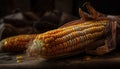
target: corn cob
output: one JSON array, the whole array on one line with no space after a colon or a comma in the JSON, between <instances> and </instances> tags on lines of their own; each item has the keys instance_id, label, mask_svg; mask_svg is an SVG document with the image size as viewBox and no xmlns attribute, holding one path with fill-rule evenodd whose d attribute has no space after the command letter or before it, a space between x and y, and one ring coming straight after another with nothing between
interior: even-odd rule
<instances>
[{"instance_id":1,"label":"corn cob","mask_svg":"<svg viewBox=\"0 0 120 69\"><path fill-rule=\"evenodd\" d=\"M34 41L33 39L33 44L30 46L29 47L27 51L29 56L36 56L40 55L41 57L48 58L56 57L61 56L68 55L69 53L73 53L77 51L79 51L85 48L86 45L93 42L98 38L102 37L102 34L103 36L105 32L105 28L107 21L108 20L104 20L102 21L92 21L86 22L79 24L63 28L61 28L54 30L49 31L45 33L39 35L39 33L36 37Z\"/></svg>"},{"instance_id":2,"label":"corn cob","mask_svg":"<svg viewBox=\"0 0 120 69\"><path fill-rule=\"evenodd\" d=\"M27 49L26 44L28 44L29 41L35 38L36 35L30 34L32 35L20 35L11 37L4 39L0 42L0 49L1 51L10 52L21 52Z\"/></svg>"}]
</instances>

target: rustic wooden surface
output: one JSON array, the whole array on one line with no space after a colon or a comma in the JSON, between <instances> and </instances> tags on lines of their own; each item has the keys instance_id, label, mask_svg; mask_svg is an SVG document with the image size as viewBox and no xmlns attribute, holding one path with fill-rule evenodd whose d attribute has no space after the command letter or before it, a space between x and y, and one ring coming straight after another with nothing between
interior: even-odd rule
<instances>
[{"instance_id":1,"label":"rustic wooden surface","mask_svg":"<svg viewBox=\"0 0 120 69\"><path fill-rule=\"evenodd\" d=\"M39 69L37 68L42 69L93 69L91 68L95 69L99 69L103 68L102 69L106 68L111 69L120 68L120 52L118 51L114 51L110 53L102 56L84 55L86 54L82 53L84 54L79 54L74 56L62 58L53 60L46 60L42 58L33 58L37 60L33 60L32 58L29 58L23 55L24 59L22 63L17 63L16 60L16 54L2 53L0 53L0 69L37 69L35 68Z\"/></svg>"}]
</instances>

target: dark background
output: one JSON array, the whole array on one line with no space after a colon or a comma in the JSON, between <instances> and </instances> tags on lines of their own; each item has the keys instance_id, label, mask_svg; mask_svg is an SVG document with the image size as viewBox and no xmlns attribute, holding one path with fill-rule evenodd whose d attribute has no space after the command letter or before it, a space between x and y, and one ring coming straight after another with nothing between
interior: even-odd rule
<instances>
[{"instance_id":1,"label":"dark background","mask_svg":"<svg viewBox=\"0 0 120 69\"><path fill-rule=\"evenodd\" d=\"M106 14L119 15L120 15L120 4L119 0L74 0L73 2L74 4L73 9L75 10L77 10L72 12L76 15L79 15L75 13L77 12L78 9L78 7L82 7L82 5L86 2L90 2L93 7L98 11ZM82 9L87 10L85 8Z\"/></svg>"},{"instance_id":2,"label":"dark background","mask_svg":"<svg viewBox=\"0 0 120 69\"><path fill-rule=\"evenodd\" d=\"M90 2L95 9L100 12L107 14L120 15L120 4L119 0L0 0L0 16L2 16L6 14L12 12L10 11L17 9L15 8L19 8L23 11L33 11L37 12L42 13L46 11L50 11L51 9L51 11L55 9L65 12L71 13L72 14L76 16L78 16L78 8L81 7L83 8L81 9L87 10L83 7L81 6L86 2Z\"/></svg>"}]
</instances>

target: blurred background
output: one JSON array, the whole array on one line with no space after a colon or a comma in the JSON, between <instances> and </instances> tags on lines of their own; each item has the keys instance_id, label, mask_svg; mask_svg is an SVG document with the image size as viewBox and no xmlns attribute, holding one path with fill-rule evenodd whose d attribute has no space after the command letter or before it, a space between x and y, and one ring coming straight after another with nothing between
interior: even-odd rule
<instances>
[{"instance_id":1,"label":"blurred background","mask_svg":"<svg viewBox=\"0 0 120 69\"><path fill-rule=\"evenodd\" d=\"M12 13L10 12L18 8L22 9L20 10L22 11L30 11L30 10L35 12L39 12L40 16L41 15L46 11L54 10L56 9L60 11L70 13L76 16L78 16L78 7L82 7L83 4L87 1L91 3L95 8L97 10L103 13L109 14L113 14L116 15L120 14L120 7L119 0L0 0L0 16L3 16L7 14Z\"/></svg>"},{"instance_id":2,"label":"blurred background","mask_svg":"<svg viewBox=\"0 0 120 69\"><path fill-rule=\"evenodd\" d=\"M98 11L105 14L116 15L120 15L120 5L118 0L0 0L0 34L0 39L1 39L12 36L22 34L36 34L41 33L54 29L58 28L66 23L80 18L79 16L78 9L81 8L85 11L87 12L87 10L85 6L83 5L87 2L90 2L93 7Z\"/></svg>"}]
</instances>

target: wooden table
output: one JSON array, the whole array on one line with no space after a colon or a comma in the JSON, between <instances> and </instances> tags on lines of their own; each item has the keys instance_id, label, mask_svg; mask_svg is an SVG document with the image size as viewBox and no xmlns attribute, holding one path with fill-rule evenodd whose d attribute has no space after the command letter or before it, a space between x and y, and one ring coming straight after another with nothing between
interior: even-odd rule
<instances>
[{"instance_id":1,"label":"wooden table","mask_svg":"<svg viewBox=\"0 0 120 69\"><path fill-rule=\"evenodd\" d=\"M79 54L74 56L63 58L58 59L54 60L46 60L42 58L36 59L38 58L34 58L37 60L30 60L30 58L24 57L24 61L21 63L17 63L15 57L16 59L16 55L11 54L1 53L4 55L0 55L1 56L0 61L0 69L39 69L37 68L42 69L107 69L105 68L110 69L120 68L120 52L116 51L102 56L94 56L82 54ZM3 57L5 58L2 58Z\"/></svg>"}]
</instances>

